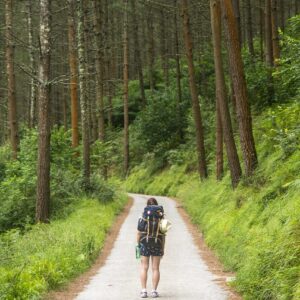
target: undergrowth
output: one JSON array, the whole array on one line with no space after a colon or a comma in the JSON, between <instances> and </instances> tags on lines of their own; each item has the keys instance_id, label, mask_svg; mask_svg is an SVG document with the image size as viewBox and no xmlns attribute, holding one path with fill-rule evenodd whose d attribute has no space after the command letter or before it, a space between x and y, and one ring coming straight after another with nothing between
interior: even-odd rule
<instances>
[{"instance_id":1,"label":"undergrowth","mask_svg":"<svg viewBox=\"0 0 300 300\"><path fill-rule=\"evenodd\" d=\"M62 218L54 220L50 224L41 224L30 226L29 231L21 233L19 229L13 229L1 235L0 236L0 299L12 300L33 299L40 299L44 293L66 282L89 267L102 249L105 237L115 218L115 215L120 212L127 199L126 195L119 195L117 200L107 203L101 202L96 199L83 199L73 200L73 211L64 219Z\"/></svg>"},{"instance_id":2,"label":"undergrowth","mask_svg":"<svg viewBox=\"0 0 300 300\"><path fill-rule=\"evenodd\" d=\"M221 182L217 182L211 174L210 179L200 183L198 175L194 172L189 171L188 162L171 166L160 173L152 174L149 167L145 164L135 168L126 182L127 191L151 194L167 195L179 198L189 214L193 222L199 226L204 234L207 244L215 251L227 270L236 271L235 286L245 299L300 299L300 186L300 153L299 142L300 134L298 122L300 107L299 100L291 104L270 108L259 117L254 120L256 140L258 146L259 160L259 167L251 180L241 182L237 189L233 191L230 185L230 177L228 171Z\"/></svg>"}]
</instances>

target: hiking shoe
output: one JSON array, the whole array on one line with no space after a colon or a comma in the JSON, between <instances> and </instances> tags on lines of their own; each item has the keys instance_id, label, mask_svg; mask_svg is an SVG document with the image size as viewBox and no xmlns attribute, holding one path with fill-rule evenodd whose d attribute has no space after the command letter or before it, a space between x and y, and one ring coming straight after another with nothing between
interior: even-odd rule
<instances>
[{"instance_id":1,"label":"hiking shoe","mask_svg":"<svg viewBox=\"0 0 300 300\"><path fill-rule=\"evenodd\" d=\"M158 298L159 296L159 295L157 291L152 291L151 293L151 297L154 298Z\"/></svg>"},{"instance_id":2,"label":"hiking shoe","mask_svg":"<svg viewBox=\"0 0 300 300\"><path fill-rule=\"evenodd\" d=\"M148 296L147 297L147 292L146 291L142 291L140 295L141 298L147 298Z\"/></svg>"}]
</instances>

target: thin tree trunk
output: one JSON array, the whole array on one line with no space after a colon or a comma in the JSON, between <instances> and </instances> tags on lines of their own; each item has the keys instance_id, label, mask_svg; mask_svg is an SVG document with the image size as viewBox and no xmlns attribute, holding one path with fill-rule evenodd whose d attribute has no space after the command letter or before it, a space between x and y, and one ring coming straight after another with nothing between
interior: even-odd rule
<instances>
[{"instance_id":1,"label":"thin tree trunk","mask_svg":"<svg viewBox=\"0 0 300 300\"><path fill-rule=\"evenodd\" d=\"M176 9L174 13L174 29L175 37L174 35L175 45L175 51L176 73L177 96L177 107L178 121L180 125L181 123L181 117L182 119L181 112L182 97L181 78L180 58L179 47L178 27L177 20L177 0L174 0L174 7L176 7ZM183 140L183 133L182 126L179 127L178 137L180 142Z\"/></svg>"},{"instance_id":2,"label":"thin tree trunk","mask_svg":"<svg viewBox=\"0 0 300 300\"><path fill-rule=\"evenodd\" d=\"M220 112L219 102L217 98L216 99L216 179L220 181L223 177L224 169L224 165L223 146L223 134L221 117Z\"/></svg>"},{"instance_id":3,"label":"thin tree trunk","mask_svg":"<svg viewBox=\"0 0 300 300\"><path fill-rule=\"evenodd\" d=\"M90 185L90 149L89 126L88 112L87 97L87 93L86 76L87 72L86 67L86 58L84 40L84 17L83 13L84 11L84 7L83 0L77 0L77 15L78 19L77 24L77 42L78 56L79 80L80 100L81 112L82 132L83 154L83 184L85 189L88 189Z\"/></svg>"},{"instance_id":4,"label":"thin tree trunk","mask_svg":"<svg viewBox=\"0 0 300 300\"><path fill-rule=\"evenodd\" d=\"M72 147L77 147L79 144L78 117L78 101L77 90L78 86L77 77L77 65L76 42L76 33L74 16L75 0L68 0L68 45L69 57L70 79L70 87L71 109L71 117L72 139Z\"/></svg>"},{"instance_id":5,"label":"thin tree trunk","mask_svg":"<svg viewBox=\"0 0 300 300\"><path fill-rule=\"evenodd\" d=\"M285 29L285 8L284 1L286 0L279 0L279 5L280 19L279 17L280 21L280 26L282 31L286 30Z\"/></svg>"},{"instance_id":6,"label":"thin tree trunk","mask_svg":"<svg viewBox=\"0 0 300 300\"><path fill-rule=\"evenodd\" d=\"M30 65L31 72L32 72L34 76L36 76L36 68L34 54L33 35L32 14L32 0L27 0L27 15L28 37L28 46L29 50L28 50ZM31 76L30 85L29 116L29 128L33 128L35 124L36 102L36 84L33 76L32 78Z\"/></svg>"},{"instance_id":7,"label":"thin tree trunk","mask_svg":"<svg viewBox=\"0 0 300 300\"><path fill-rule=\"evenodd\" d=\"M148 45L148 60L149 78L149 82L151 91L153 91L155 87L154 76L154 54L155 56L154 49L154 33L153 20L153 16L152 11L151 4L150 2L149 6L147 14L148 14L147 25Z\"/></svg>"},{"instance_id":8,"label":"thin tree trunk","mask_svg":"<svg viewBox=\"0 0 300 300\"><path fill-rule=\"evenodd\" d=\"M166 16L163 10L161 10L160 13L160 49L161 63L164 79L165 85L168 86L169 84L168 64L167 60L166 45L166 33L165 18Z\"/></svg>"},{"instance_id":9,"label":"thin tree trunk","mask_svg":"<svg viewBox=\"0 0 300 300\"><path fill-rule=\"evenodd\" d=\"M128 19L128 0L123 0L124 2L124 34L123 39L124 63L123 72L124 94L124 175L127 176L129 168L129 125L128 104L128 80L129 82L128 73Z\"/></svg>"},{"instance_id":10,"label":"thin tree trunk","mask_svg":"<svg viewBox=\"0 0 300 300\"><path fill-rule=\"evenodd\" d=\"M144 108L146 104L146 99L144 85L144 77L143 72L141 55L139 39L139 28L137 20L136 4L136 0L131 0L131 4L133 21L133 25L134 29L133 32L134 36L135 52L136 65L137 65L139 80L140 89L142 104Z\"/></svg>"},{"instance_id":11,"label":"thin tree trunk","mask_svg":"<svg viewBox=\"0 0 300 300\"><path fill-rule=\"evenodd\" d=\"M246 0L247 19L247 27L246 25L247 31L247 35L248 45L249 51L252 57L256 56L255 55L254 47L253 42L253 33L252 16L252 11L251 0Z\"/></svg>"},{"instance_id":12,"label":"thin tree trunk","mask_svg":"<svg viewBox=\"0 0 300 300\"><path fill-rule=\"evenodd\" d=\"M242 30L241 21L240 4L240 0L232 0L233 7L234 11L234 15L236 20L238 33L239 41L241 47L243 39L242 36Z\"/></svg>"},{"instance_id":13,"label":"thin tree trunk","mask_svg":"<svg viewBox=\"0 0 300 300\"><path fill-rule=\"evenodd\" d=\"M237 24L235 18L231 0L222 0L225 17L225 22L227 30L228 42L229 62L231 66L231 75L237 102L236 101L237 116L239 127L240 138L242 151L245 164L245 173L247 177L252 175L257 165L257 157L253 135L252 128L252 122L250 109L248 101L248 95L242 59L238 35Z\"/></svg>"},{"instance_id":14,"label":"thin tree trunk","mask_svg":"<svg viewBox=\"0 0 300 300\"><path fill-rule=\"evenodd\" d=\"M103 47L103 43L101 43L101 32L102 28L101 13L102 9L101 6L101 2L98 0L93 0L94 20L94 39L96 50L95 64L96 66L96 95L98 104L99 114L99 140L104 141L105 135L104 112L103 87L103 53L102 49Z\"/></svg>"},{"instance_id":15,"label":"thin tree trunk","mask_svg":"<svg viewBox=\"0 0 300 300\"><path fill-rule=\"evenodd\" d=\"M279 37L278 29L277 6L277 0L271 0L271 17L272 35L272 43L273 55L274 65L276 65L278 60L280 57Z\"/></svg>"},{"instance_id":16,"label":"thin tree trunk","mask_svg":"<svg viewBox=\"0 0 300 300\"><path fill-rule=\"evenodd\" d=\"M271 67L273 66L274 59L273 54L272 34L271 12L271 0L265 0L265 46L265 56L267 65Z\"/></svg>"},{"instance_id":17,"label":"thin tree trunk","mask_svg":"<svg viewBox=\"0 0 300 300\"><path fill-rule=\"evenodd\" d=\"M197 154L198 158L198 170L201 180L205 179L207 176L207 170L205 150L204 141L204 133L200 108L196 84L195 75L195 71L193 61L193 49L191 35L190 30L190 26L188 10L188 0L182 0L182 12L183 22L184 40L188 64L189 76L189 81L190 89L192 100L192 106L195 125L196 133Z\"/></svg>"},{"instance_id":18,"label":"thin tree trunk","mask_svg":"<svg viewBox=\"0 0 300 300\"><path fill-rule=\"evenodd\" d=\"M17 156L19 144L18 124L17 117L16 90L15 82L14 61L14 49L12 21L12 11L13 7L12 4L12 0L5 0L5 9L6 31L6 69L7 73L8 105L8 115L10 136L10 140L12 148L12 157L17 160Z\"/></svg>"},{"instance_id":19,"label":"thin tree trunk","mask_svg":"<svg viewBox=\"0 0 300 300\"><path fill-rule=\"evenodd\" d=\"M259 19L260 37L260 53L261 61L264 61L264 23L265 17L264 17L263 0L259 0Z\"/></svg>"},{"instance_id":20,"label":"thin tree trunk","mask_svg":"<svg viewBox=\"0 0 300 300\"><path fill-rule=\"evenodd\" d=\"M227 100L225 80L222 57L222 45L221 38L222 34L221 25L221 8L219 0L210 0L211 6L211 17L213 38L216 81L217 114L217 134L218 132L217 141L217 157L223 154L221 147L223 148L223 137L225 143L229 167L231 174L232 186L235 188L240 180L242 173L232 128L230 113ZM218 166L217 178L220 179L222 167ZM220 164L223 159L220 159L216 161ZM220 120L222 124L219 124ZM220 134L222 130L223 134ZM218 156L218 151L220 152Z\"/></svg>"},{"instance_id":21,"label":"thin tree trunk","mask_svg":"<svg viewBox=\"0 0 300 300\"><path fill-rule=\"evenodd\" d=\"M37 191L36 214L36 222L49 222L50 210L50 134L51 136L50 127L50 86L49 82L50 76L50 62L51 48L50 44L51 30L51 0L40 0L40 58L38 78L39 78L38 97L39 108L38 119L38 150L37 173Z\"/></svg>"}]
</instances>

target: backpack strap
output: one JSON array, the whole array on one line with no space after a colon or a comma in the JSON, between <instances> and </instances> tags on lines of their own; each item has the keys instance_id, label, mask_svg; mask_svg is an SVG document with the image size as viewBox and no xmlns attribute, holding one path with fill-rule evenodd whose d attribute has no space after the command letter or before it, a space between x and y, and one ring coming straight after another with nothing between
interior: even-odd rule
<instances>
[{"instance_id":1,"label":"backpack strap","mask_svg":"<svg viewBox=\"0 0 300 300\"><path fill-rule=\"evenodd\" d=\"M150 226L149 217L148 215L147 222L147 238L146 239L148 244L150 229L150 228L149 224Z\"/></svg>"},{"instance_id":2,"label":"backpack strap","mask_svg":"<svg viewBox=\"0 0 300 300\"><path fill-rule=\"evenodd\" d=\"M161 219L158 219L157 229L156 234L155 243L157 243L158 235L159 235L159 231Z\"/></svg>"}]
</instances>

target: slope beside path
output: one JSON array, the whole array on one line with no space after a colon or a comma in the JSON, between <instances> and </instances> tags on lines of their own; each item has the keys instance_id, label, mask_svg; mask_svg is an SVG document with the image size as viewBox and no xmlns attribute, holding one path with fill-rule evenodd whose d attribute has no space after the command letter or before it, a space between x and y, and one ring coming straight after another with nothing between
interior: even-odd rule
<instances>
[{"instance_id":1,"label":"slope beside path","mask_svg":"<svg viewBox=\"0 0 300 300\"><path fill-rule=\"evenodd\" d=\"M156 197L159 203L163 205L168 219L172 221L173 226L167 236L165 255L161 262L161 279L158 290L160 294L160 299L185 300L218 300L233 299L230 292L217 284L218 277L210 272L206 264L199 254L199 250L194 242L193 237L179 212L176 207L176 202L166 197ZM139 277L139 272L140 262L135 259L136 230L137 220L143 210L148 196L132 194L134 202L128 216L122 226L113 248L104 265L85 287L83 291L74 299L79 300L100 300L104 299L117 300L130 300L139 299L140 286ZM148 282L148 291L152 290L151 281L151 269L150 267Z\"/></svg>"}]
</instances>

